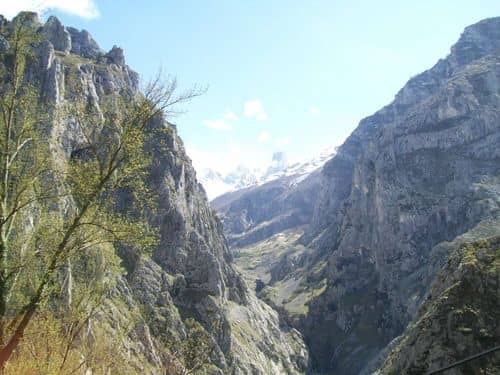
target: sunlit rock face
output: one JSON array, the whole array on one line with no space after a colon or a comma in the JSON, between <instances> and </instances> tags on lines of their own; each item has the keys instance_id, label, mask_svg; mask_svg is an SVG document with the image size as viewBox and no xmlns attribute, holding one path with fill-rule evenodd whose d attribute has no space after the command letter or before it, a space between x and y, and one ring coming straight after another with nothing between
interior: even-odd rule
<instances>
[{"instance_id":1,"label":"sunlit rock face","mask_svg":"<svg viewBox=\"0 0 500 375\"><path fill-rule=\"evenodd\" d=\"M150 255L140 258L131 250L117 249L127 273L108 276L116 279L116 287L98 319L109 324L111 332L119 327L135 327L115 345L117 350L130 360L130 373L164 374L162 367L170 348L185 337L184 319L191 316L200 323L210 336L215 348L210 357L213 374L231 373L240 374L304 373L308 363L308 354L300 334L280 321L276 312L254 296L232 265L232 258L223 235L221 224L209 206L205 193L197 181L194 169L174 126L160 116L152 120L150 126L163 129L161 138L151 138L146 143L146 152L152 160L145 184L156 192L153 211L144 219L159 229L160 241ZM99 109L104 97L125 95L132 98L140 95L139 75L127 66L122 49L115 46L107 53L101 49L88 32L64 26L53 16L43 25L34 13L25 13L23 17L8 21L0 17L0 27L10 27L21 19L36 29L41 38L35 47L35 55L26 68L26 80L40 89L52 116L46 125L47 142L51 144L55 164L65 165L83 142L81 129L70 116L56 116L58 106L82 99ZM128 210L133 202L126 193L118 198L118 209ZM8 42L2 38L0 42L0 62L4 64L2 52L8 48ZM74 92L69 84L70 80L78 82L82 90Z\"/></svg>"},{"instance_id":2,"label":"sunlit rock face","mask_svg":"<svg viewBox=\"0 0 500 375\"><path fill-rule=\"evenodd\" d=\"M288 229L294 228L308 224L311 219L315 202L314 198L319 190L320 171L316 171L305 176L299 175L283 176L264 184L225 194L215 199L211 203L224 223L224 229L230 245L235 248L249 245L270 237L275 234Z\"/></svg>"},{"instance_id":3,"label":"sunlit rock face","mask_svg":"<svg viewBox=\"0 0 500 375\"><path fill-rule=\"evenodd\" d=\"M272 164L262 176L259 182L221 195L211 201L211 205L218 213L223 222L225 235L231 247L237 248L250 245L269 238L278 233L298 228L310 223L320 186L320 171L322 167L335 153L336 148L332 147L324 150L313 158L288 165L284 152L278 152L274 154Z\"/></svg>"},{"instance_id":4,"label":"sunlit rock face","mask_svg":"<svg viewBox=\"0 0 500 375\"><path fill-rule=\"evenodd\" d=\"M500 18L489 19L467 28L447 58L409 81L390 104L364 120L322 170L301 181L286 175L287 185L271 184L252 191L246 202L239 200L228 212L243 245L260 241L284 230L310 223L310 227L290 252L287 241L282 241L286 256L266 271L266 283L290 286L294 276L296 295L304 298L293 324L304 333L312 358L313 373L356 374L378 369L381 373L434 368L466 353L457 342L473 343L469 335L486 340L492 339L481 330L492 331L493 321L498 321L498 308L475 300L474 310L482 312L474 326L465 313L454 321L461 330L444 349L442 340L432 341L407 324L413 321L417 328L434 328L439 339L451 337L441 321L450 309L461 308L459 296L478 289L485 302L498 296L498 272L491 260L491 245L481 245L469 255L455 252L463 243L500 234ZM166 130L161 139L149 139L145 148L152 160L145 184L157 192L154 212L144 219L158 227L161 239L150 255L140 259L129 249L117 249L127 273L115 273L116 286L97 319L108 323L111 335L134 322L133 327L117 345L117 351L128 355L131 371L159 375L168 350L165 341L180 343L186 334L184 319L189 316L200 322L216 346L210 358L213 374L291 374L307 372L308 354L300 333L287 325L275 310L256 298L235 269L219 221L209 205L174 125L159 116L149 125ZM118 46L104 52L87 32L64 26L54 17L42 25L35 13L28 13L22 20L37 29L42 39L34 45L35 52L26 69L26 80L40 89L48 106L56 111L58 105L84 99L97 108L106 95L140 95L138 74L127 66L123 52ZM71 117L56 116L44 124L55 162L63 166L80 147L83 135ZM448 287L465 281L464 288L442 305L435 297L444 295ZM70 71L83 89L74 93L68 84ZM120 196L118 208L126 208L132 202L126 194ZM10 44L0 37L0 63ZM425 311L444 313L435 315L436 326L425 318ZM10 22L0 16L0 27L10 27L21 18ZM434 357L425 356L426 350L436 353ZM403 332L401 339L388 343ZM281 298L268 300L277 304Z\"/></svg>"},{"instance_id":5,"label":"sunlit rock face","mask_svg":"<svg viewBox=\"0 0 500 375\"><path fill-rule=\"evenodd\" d=\"M302 328L313 357L313 364L318 371L339 374L357 374L391 339L400 334L416 313L433 278L453 247L449 242L492 235L500 230L497 221L500 208L500 18L491 18L468 27L451 50L450 55L425 72L411 79L397 94L393 102L362 122L323 169L320 190L310 227L303 239L329 260L323 274L329 282L326 291L310 303L309 311Z\"/></svg>"}]
</instances>

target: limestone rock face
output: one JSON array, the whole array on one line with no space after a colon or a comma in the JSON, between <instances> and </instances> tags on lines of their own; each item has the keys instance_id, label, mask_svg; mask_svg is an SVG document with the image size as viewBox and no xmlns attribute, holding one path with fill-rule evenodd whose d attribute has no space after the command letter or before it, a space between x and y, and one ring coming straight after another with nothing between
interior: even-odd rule
<instances>
[{"instance_id":1,"label":"limestone rock face","mask_svg":"<svg viewBox=\"0 0 500 375\"><path fill-rule=\"evenodd\" d=\"M500 312L500 239L496 237L465 245L453 252L449 259L440 271L416 317L401 336L381 367L376 373L392 375L401 374L419 374L437 370L471 356L495 347L500 339L500 328L498 324ZM494 374L500 372L500 354L499 352L454 368L448 372L455 374L466 374L477 373L480 369L484 373Z\"/></svg>"},{"instance_id":2,"label":"limestone rock face","mask_svg":"<svg viewBox=\"0 0 500 375\"><path fill-rule=\"evenodd\" d=\"M115 64L119 66L123 66L125 65L125 61L123 49L120 48L116 46L112 46L114 47L106 54L106 58L107 58L109 62Z\"/></svg>"},{"instance_id":3,"label":"limestone rock face","mask_svg":"<svg viewBox=\"0 0 500 375\"><path fill-rule=\"evenodd\" d=\"M329 261L324 273L328 280L326 291L309 303L309 312L302 328L310 348L315 368L326 373L355 374L393 338L401 333L415 315L436 272L445 261L451 248L443 245L480 227L490 234L495 233L500 212L500 53L500 18L491 18L467 28L447 58L439 61L433 68L411 79L399 92L392 103L362 121L323 169L320 190L310 227L303 239ZM476 230L473 235L481 237L481 231Z\"/></svg>"},{"instance_id":4,"label":"limestone rock face","mask_svg":"<svg viewBox=\"0 0 500 375\"><path fill-rule=\"evenodd\" d=\"M91 36L89 32L85 30L78 30L72 27L68 27L67 29L70 34L71 38L71 53L80 56L91 59L96 59L104 53L95 41Z\"/></svg>"},{"instance_id":5,"label":"limestone rock face","mask_svg":"<svg viewBox=\"0 0 500 375\"><path fill-rule=\"evenodd\" d=\"M174 345L186 336L184 321L189 316L199 322L210 336L216 348L210 358L214 374L228 373L243 374L303 373L308 363L308 354L300 334L281 322L275 311L256 298L233 267L232 258L222 232L222 225L209 207L205 193L197 181L194 169L174 126L159 116L151 121L151 127L163 130L161 138L150 138L146 144L146 150L152 161L145 184L156 191L155 211L144 219L159 229L160 240L150 256L139 258L131 249L116 249L127 272L109 276L115 278L117 286L109 299L105 301L99 320L108 323L111 336L116 327L134 327L123 341L116 343L118 352L128 355L131 373L163 374L162 366L169 351L167 343ZM26 68L26 80L40 89L50 108L74 101L79 95L98 108L105 96L127 94L133 97L139 95L138 75L126 66L122 49L115 47L106 55L87 32L64 27L53 17L43 26L37 22L36 15L28 18L45 38L34 47L35 57ZM47 141L51 144L55 163L64 164L78 149L84 139L72 116L55 116L46 126ZM134 202L125 192L118 200L118 207L125 209ZM74 92L69 84L70 79L80 83L81 90ZM245 326L240 328L240 322L245 322Z\"/></svg>"},{"instance_id":6,"label":"limestone rock face","mask_svg":"<svg viewBox=\"0 0 500 375\"><path fill-rule=\"evenodd\" d=\"M17 22L22 22L26 25L39 25L40 23L39 18L37 13L28 11L21 11L17 16L12 19L12 23L14 24ZM2 16L3 21L4 19L4 24L7 25L8 23L4 17Z\"/></svg>"},{"instance_id":7,"label":"limestone rock face","mask_svg":"<svg viewBox=\"0 0 500 375\"><path fill-rule=\"evenodd\" d=\"M211 203L212 207L216 210L224 224L224 229L230 245L234 247L247 246L268 238L277 233L304 225L309 224L313 213L315 198L319 190L320 175L319 171L314 171L305 177L299 176L283 176L265 184L227 193L215 199Z\"/></svg>"},{"instance_id":8,"label":"limestone rock face","mask_svg":"<svg viewBox=\"0 0 500 375\"><path fill-rule=\"evenodd\" d=\"M6 52L9 48L9 44L7 40L4 37L0 36L0 53L2 53Z\"/></svg>"},{"instance_id":9,"label":"limestone rock face","mask_svg":"<svg viewBox=\"0 0 500 375\"><path fill-rule=\"evenodd\" d=\"M51 15L43 27L43 31L46 37L52 44L55 50L61 51L66 54L70 52L71 48L71 38L70 34L57 18Z\"/></svg>"}]
</instances>

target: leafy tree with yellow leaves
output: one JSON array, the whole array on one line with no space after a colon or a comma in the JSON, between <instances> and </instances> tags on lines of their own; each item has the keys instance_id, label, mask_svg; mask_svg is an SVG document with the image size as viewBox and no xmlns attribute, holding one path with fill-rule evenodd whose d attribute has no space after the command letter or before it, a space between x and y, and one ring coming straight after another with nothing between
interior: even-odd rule
<instances>
[{"instance_id":1,"label":"leafy tree with yellow leaves","mask_svg":"<svg viewBox=\"0 0 500 375\"><path fill-rule=\"evenodd\" d=\"M63 278L64 271L72 268L71 263L91 253L93 258L100 257L112 267L120 267L114 252L114 245L120 244L144 250L155 243L155 232L140 220L141 212L137 212L139 205L127 212L117 209L117 197L124 192L131 193L135 199L142 199L148 196L145 180L149 159L144 150L145 141L155 133L161 133L162 129L152 129L150 125L153 119L168 113L173 105L186 101L200 93L192 91L179 95L175 95L176 82L157 79L146 87L143 94L126 93L101 98L101 103L90 103L77 81L68 81L68 89L74 93L71 103L58 107L45 101L39 87L26 76L27 66L35 57L33 52L39 41L39 34L29 22L24 22L22 13L16 21L0 30L0 34L9 42L9 48L0 58L0 368L5 367L33 319L45 319L37 312L50 310L49 302L60 293L63 285L67 285L70 272ZM54 146L45 134L48 121L61 120L69 117L73 119L81 134L80 144L68 160L60 162L61 156L54 154ZM101 288L109 288L102 274L94 275L95 281L101 280ZM69 310L75 304L71 295L67 297Z\"/></svg>"}]
</instances>

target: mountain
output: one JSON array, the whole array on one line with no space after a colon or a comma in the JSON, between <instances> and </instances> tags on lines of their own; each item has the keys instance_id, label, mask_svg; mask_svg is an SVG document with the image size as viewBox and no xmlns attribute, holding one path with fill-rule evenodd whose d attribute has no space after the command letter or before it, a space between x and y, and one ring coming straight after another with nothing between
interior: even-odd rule
<instances>
[{"instance_id":1,"label":"mountain","mask_svg":"<svg viewBox=\"0 0 500 375\"><path fill-rule=\"evenodd\" d=\"M266 178L275 174L278 174L286 170L288 166L288 163L286 155L284 152L275 152L272 157L272 160L271 164L264 173L262 178L265 180Z\"/></svg>"},{"instance_id":2,"label":"mountain","mask_svg":"<svg viewBox=\"0 0 500 375\"><path fill-rule=\"evenodd\" d=\"M114 281L115 287L109 291L82 335L97 339L96 343L105 338L98 335L97 327L105 327L106 337L113 338L113 358L126 366L126 373L165 374L165 365L189 335L191 320L195 321L213 347L208 356L210 373L266 374L275 373L303 373L308 363L308 355L300 334L280 320L276 311L255 297L236 270L222 232L222 225L210 208L175 126L169 123L160 115L151 120L151 127L161 130L161 136L148 138L144 152L152 158L142 184L155 193L152 203L154 207L142 220L158 229L159 241L149 254L139 255L131 248L110 245L112 253L121 258L121 268L108 268L106 278ZM3 32L20 26L34 29L39 37L30 47L30 57L26 63L26 87L33 87L53 110L45 123L45 142L49 144L54 165L69 168L71 159L81 154L85 139L70 113L56 111L62 105L75 106L77 101L87 103L104 118L102 110L109 101L125 100L124 93L140 96L138 74L126 65L123 52L118 46L107 52L102 50L87 31L64 27L56 17L50 17L44 25L40 23L36 14L24 12L11 21L0 16L0 63L2 67L9 65L8 49L11 42ZM75 264L62 267L59 271L71 281L66 284L68 294L86 284L89 280L72 278L84 264L102 262L102 258L89 259L83 256ZM117 210L132 211L136 203L125 190L118 198ZM58 213L62 218L68 210L75 209L73 200L69 197ZM34 209L26 220L34 231L38 225L36 211ZM96 131L92 122L82 124L84 131ZM72 85L75 81L83 88L77 91Z\"/></svg>"},{"instance_id":3,"label":"mountain","mask_svg":"<svg viewBox=\"0 0 500 375\"><path fill-rule=\"evenodd\" d=\"M263 170L257 169L251 169L241 165L234 170L224 175L210 168L202 170L199 176L200 181L205 189L210 200L214 200L225 194L251 187L259 186L286 176L305 177L310 173L320 168L335 152L334 148L327 148L316 156L303 162L297 162L290 165L284 152L275 152L272 157L272 160L269 166Z\"/></svg>"},{"instance_id":4,"label":"mountain","mask_svg":"<svg viewBox=\"0 0 500 375\"><path fill-rule=\"evenodd\" d=\"M495 237L467 244L453 252L431 286L419 311L414 319L395 343L377 374L418 374L436 371L449 365L492 348L499 344L497 340L500 335L498 321L500 302L499 276L500 272L500 237ZM475 373L479 368L486 374L500 374L500 354L498 352L456 367L457 371L464 374Z\"/></svg>"},{"instance_id":5,"label":"mountain","mask_svg":"<svg viewBox=\"0 0 500 375\"><path fill-rule=\"evenodd\" d=\"M283 153L276 153L273 157L273 163L262 176L258 183L248 187L221 195L211 202L212 207L217 211L224 224L225 234L230 244L237 247L252 244L281 231L308 224L312 216L314 204L314 198L319 189L320 168L334 153L334 149L327 149L314 158L302 163L296 163L283 169L286 160Z\"/></svg>"},{"instance_id":6,"label":"mountain","mask_svg":"<svg viewBox=\"0 0 500 375\"><path fill-rule=\"evenodd\" d=\"M312 359L311 372L321 374L369 374L376 370L380 374L421 373L455 361L500 342L498 298L499 271L494 259L498 247L495 238L500 232L500 18L491 18L467 27L449 54L430 69L412 78L397 94L393 102L363 120L320 171L313 173L297 184L289 177L222 196L211 202L221 218L237 264L249 282L254 283L258 295L281 312L281 316L304 334ZM478 373L484 370L480 361L452 371L457 374ZM492 242L469 254L460 249L483 240ZM478 295L469 303L459 298L465 296ZM490 359L489 369L498 368Z\"/></svg>"},{"instance_id":7,"label":"mountain","mask_svg":"<svg viewBox=\"0 0 500 375\"><path fill-rule=\"evenodd\" d=\"M281 153L275 153L273 156L273 162L266 172L260 180L260 185L286 176L294 176L297 183L306 178L310 174L320 169L328 160L332 158L336 151L336 147L330 147L323 150L317 155L303 162L297 162L289 165L286 161L286 157Z\"/></svg>"},{"instance_id":8,"label":"mountain","mask_svg":"<svg viewBox=\"0 0 500 375\"><path fill-rule=\"evenodd\" d=\"M202 170L199 177L209 199L213 199L227 192L246 188L246 187L258 184L260 172L257 170L252 171L248 168L243 166L238 166L236 169L224 176L220 173L210 168Z\"/></svg>"},{"instance_id":9,"label":"mountain","mask_svg":"<svg viewBox=\"0 0 500 375\"><path fill-rule=\"evenodd\" d=\"M313 215L314 201L314 193L319 192L319 171L307 174L308 178L303 175L283 176L263 184L224 194L211 202L212 207L216 210L224 226L226 237L231 246L238 247L254 243L286 229L293 228L309 223Z\"/></svg>"},{"instance_id":10,"label":"mountain","mask_svg":"<svg viewBox=\"0 0 500 375\"><path fill-rule=\"evenodd\" d=\"M500 233L500 18L491 18L467 27L447 57L428 70L411 79L398 93L393 102L362 121L330 161L323 167L319 193L311 223L302 240L323 256L322 273L327 285L325 291L309 303L309 310L302 329L312 354L314 367L327 373L356 374L395 337L401 334L407 325L416 315L437 272L460 241L485 238Z\"/></svg>"},{"instance_id":11,"label":"mountain","mask_svg":"<svg viewBox=\"0 0 500 375\"><path fill-rule=\"evenodd\" d=\"M57 269L40 322L54 314L62 323L79 293L91 284L95 267L108 285L97 307L67 350L79 350L78 363L83 357L83 341L97 347L98 355L111 355L114 363L125 367L116 373L162 374L171 370L165 368L184 346L206 351L203 374L415 374L439 368L500 343L499 320L500 146L500 18L491 18L467 27L447 57L430 69L412 78L397 94L394 101L363 121L320 170L314 162L285 168L285 155L276 154L264 181L214 200L212 210L175 127L160 113L147 124L156 131L146 137L143 150L150 162L144 175L138 176L147 191L153 192L147 207L141 207L130 190L117 191L112 210L136 217L147 227L157 228L158 240L147 252L111 240L104 245L89 243L85 251L52 266ZM60 170L71 170L107 149L87 150L88 134L105 137L106 127L97 126L108 104L141 98L138 75L126 65L123 52L118 46L104 52L86 31L66 27L53 16L42 25L34 13L22 13L10 22L0 16L0 87L13 78L7 73L12 66L25 72L19 92L36 92L40 102L50 109L40 122L41 143L51 155L42 179L60 186ZM51 212L49 223L57 223L79 209L77 195L63 194L64 200L47 208L34 204L18 215L16 231L37 234L34 239L19 244L21 259L7 259L21 268L30 262L43 263L47 255L38 248L51 239L41 236L51 227L39 219L43 209ZM27 28L36 31L23 64L12 64L11 49L21 45L11 38L14 28ZM498 354L452 369L454 374L498 373ZM23 292L28 293L39 276L35 273L24 280L13 279L22 294L8 296L24 307ZM96 120L82 121L64 108L78 109L80 102L97 114ZM231 176L232 183L242 180L243 169ZM14 113L29 124L29 111ZM93 186L93 181L81 181L83 193ZM48 334L43 325L34 327L36 335ZM192 351L185 361L200 359ZM96 372L98 367L82 368L82 372ZM25 335L20 347L35 335ZM232 248L226 243L222 225Z\"/></svg>"}]
</instances>

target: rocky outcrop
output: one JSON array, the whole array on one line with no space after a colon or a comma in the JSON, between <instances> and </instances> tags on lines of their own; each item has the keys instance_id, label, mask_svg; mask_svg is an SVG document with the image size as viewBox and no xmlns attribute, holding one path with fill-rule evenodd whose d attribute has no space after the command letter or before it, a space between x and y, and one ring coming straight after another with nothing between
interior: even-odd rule
<instances>
[{"instance_id":1,"label":"rocky outcrop","mask_svg":"<svg viewBox=\"0 0 500 375\"><path fill-rule=\"evenodd\" d=\"M104 54L104 53L95 41L91 36L89 32L85 30L78 30L72 27L68 27L67 30L71 36L71 52L72 54L91 59L96 59Z\"/></svg>"},{"instance_id":2,"label":"rocky outcrop","mask_svg":"<svg viewBox=\"0 0 500 375\"><path fill-rule=\"evenodd\" d=\"M43 31L47 40L51 43L55 50L68 54L72 48L71 42L71 38L70 34L67 30L55 16L50 16L43 27Z\"/></svg>"},{"instance_id":3,"label":"rocky outcrop","mask_svg":"<svg viewBox=\"0 0 500 375\"><path fill-rule=\"evenodd\" d=\"M309 303L309 312L302 328L312 353L314 366L320 372L340 374L356 374L414 318L436 272L445 261L451 248L443 245L461 235L482 236L475 228L488 227L490 235L497 231L497 222L500 212L500 83L500 17L482 21L467 28L447 58L439 61L433 68L411 79L397 95L392 103L364 120L339 149L337 155L323 167L320 190L310 229L301 240L329 260L323 275L328 279L326 291Z\"/></svg>"},{"instance_id":4,"label":"rocky outcrop","mask_svg":"<svg viewBox=\"0 0 500 375\"><path fill-rule=\"evenodd\" d=\"M222 195L211 202L212 207L216 210L224 225L225 233L231 247L240 247L250 245L270 237L277 233L304 225L309 223L312 216L316 194L319 190L320 174L318 170L304 176L300 175L283 176L262 185L251 187Z\"/></svg>"},{"instance_id":5,"label":"rocky outcrop","mask_svg":"<svg viewBox=\"0 0 500 375\"><path fill-rule=\"evenodd\" d=\"M272 309L254 297L232 265L232 258L223 235L221 224L209 206L204 192L197 182L195 173L174 125L168 123L159 115L149 124L152 128L161 130L159 136L151 137L146 144L146 150L152 161L145 184L157 194L154 201L155 210L143 219L159 229L160 239L150 255L140 257L125 247L116 250L127 273L116 272L108 277L115 279L116 288L104 303L98 320L107 324L111 337L119 327L133 327L123 339L116 343L117 351L127 357L131 373L159 374L172 346L178 344L186 335L184 321L187 317L194 318L208 334L215 348L210 357L214 374L227 373L242 374L303 373L308 361L306 349L298 332L286 326ZM42 26L32 13L19 18L38 30L43 39L34 47L35 55L26 68L26 79L43 93L42 97L54 115L46 126L47 141L51 146L55 164L64 164L79 151L83 135L70 115L56 115L59 107L81 98L98 109L106 97L124 95L131 97L141 95L138 86L138 75L126 65L122 50L116 46L106 55L87 32L63 27L53 16ZM134 202L125 192L118 200L118 209L129 209ZM79 90L73 89L72 82L78 82Z\"/></svg>"},{"instance_id":6,"label":"rocky outcrop","mask_svg":"<svg viewBox=\"0 0 500 375\"><path fill-rule=\"evenodd\" d=\"M421 374L440 369L471 356L493 348L500 342L500 328L498 324L500 317L500 239L498 237L465 245L453 252L426 295L425 300L416 317L401 336L376 374ZM494 374L500 372L500 353L496 352L456 367L447 372L451 374L468 374L479 373Z\"/></svg>"},{"instance_id":7,"label":"rocky outcrop","mask_svg":"<svg viewBox=\"0 0 500 375\"><path fill-rule=\"evenodd\" d=\"M115 64L122 67L125 66L125 61L123 49L120 48L116 46L111 47L113 48L104 56L108 59L108 63Z\"/></svg>"}]
</instances>

